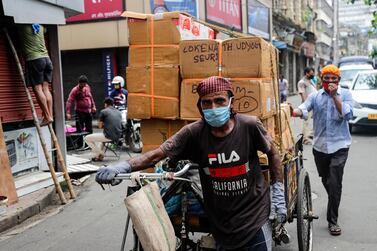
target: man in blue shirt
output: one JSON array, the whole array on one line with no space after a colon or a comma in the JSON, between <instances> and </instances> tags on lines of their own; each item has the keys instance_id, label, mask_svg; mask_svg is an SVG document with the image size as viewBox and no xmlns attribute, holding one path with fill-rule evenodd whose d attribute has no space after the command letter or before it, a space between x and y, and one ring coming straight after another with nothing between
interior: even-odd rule
<instances>
[{"instance_id":1,"label":"man in blue shirt","mask_svg":"<svg viewBox=\"0 0 377 251\"><path fill-rule=\"evenodd\" d=\"M348 151L351 144L351 136L349 130L348 121L353 117L352 94L346 89L338 88L340 77L340 71L335 65L328 65L321 70L323 88L317 92L310 94L306 101L293 111L293 116L300 117L304 119L308 119L308 112L313 111L313 125L314 129L313 150L314 157L318 172L324 186L328 195L327 218L329 231L331 235L341 235L341 229L338 224L338 210L341 198L343 170L348 156Z\"/></svg>"}]
</instances>

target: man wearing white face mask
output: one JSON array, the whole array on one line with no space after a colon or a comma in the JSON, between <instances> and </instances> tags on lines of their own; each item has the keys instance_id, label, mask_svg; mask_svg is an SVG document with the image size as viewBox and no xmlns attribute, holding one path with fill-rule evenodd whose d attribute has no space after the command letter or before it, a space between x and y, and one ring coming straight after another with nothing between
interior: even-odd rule
<instances>
[{"instance_id":1,"label":"man wearing white face mask","mask_svg":"<svg viewBox=\"0 0 377 251\"><path fill-rule=\"evenodd\" d=\"M199 171L204 199L204 208L212 227L212 233L216 241L218 250L251 250L264 251L272 249L272 237L269 219L271 203L276 212L278 220L282 223L286 218L286 209L281 169L280 156L263 126L257 117L237 114L233 111L233 95L231 83L223 77L210 77L199 83L197 90L199 97L197 105L203 118L184 127L160 146L159 148L124 162L102 168L97 172L96 181L105 184L110 183L116 174L144 169L167 157L173 160L189 160L200 165ZM259 163L257 152L258 150L268 154L272 184L272 200L270 201L269 187L264 180Z\"/></svg>"}]
</instances>

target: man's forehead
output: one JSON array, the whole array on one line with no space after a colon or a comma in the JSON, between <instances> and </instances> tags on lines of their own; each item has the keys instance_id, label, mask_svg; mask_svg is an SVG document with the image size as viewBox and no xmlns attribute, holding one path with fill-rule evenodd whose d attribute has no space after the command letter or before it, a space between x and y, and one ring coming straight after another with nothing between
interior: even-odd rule
<instances>
[{"instance_id":1,"label":"man's forehead","mask_svg":"<svg viewBox=\"0 0 377 251\"><path fill-rule=\"evenodd\" d=\"M209 99L217 97L226 97L227 99L228 95L227 91L218 91L220 92L211 93L206 95L200 98L203 100L204 99Z\"/></svg>"}]
</instances>

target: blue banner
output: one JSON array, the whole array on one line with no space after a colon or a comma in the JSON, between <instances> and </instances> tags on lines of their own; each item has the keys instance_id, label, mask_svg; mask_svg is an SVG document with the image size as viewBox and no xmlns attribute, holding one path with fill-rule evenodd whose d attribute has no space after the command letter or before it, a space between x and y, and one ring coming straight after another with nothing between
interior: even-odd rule
<instances>
[{"instance_id":1,"label":"blue banner","mask_svg":"<svg viewBox=\"0 0 377 251\"><path fill-rule=\"evenodd\" d=\"M115 63L114 65L115 60L114 55L114 51L112 50L103 50L102 55L103 72L104 92L106 97L109 96L112 90L112 85L111 83L113 78L115 74Z\"/></svg>"},{"instance_id":2,"label":"blue banner","mask_svg":"<svg viewBox=\"0 0 377 251\"><path fill-rule=\"evenodd\" d=\"M248 33L262 37L269 40L270 38L270 9L258 1L256 0L249 0L248 3Z\"/></svg>"},{"instance_id":3,"label":"blue banner","mask_svg":"<svg viewBox=\"0 0 377 251\"><path fill-rule=\"evenodd\" d=\"M197 17L197 0L150 0L151 7L152 13L159 13L173 11L179 11L186 12L190 14L195 17Z\"/></svg>"}]
</instances>

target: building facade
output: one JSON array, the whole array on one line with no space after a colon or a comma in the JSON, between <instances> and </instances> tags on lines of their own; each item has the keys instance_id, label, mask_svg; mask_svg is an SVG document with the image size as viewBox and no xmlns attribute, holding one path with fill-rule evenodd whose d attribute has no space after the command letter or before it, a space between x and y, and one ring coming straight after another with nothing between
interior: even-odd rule
<instances>
[{"instance_id":1,"label":"building facade","mask_svg":"<svg viewBox=\"0 0 377 251\"><path fill-rule=\"evenodd\" d=\"M289 92L293 93L297 92L297 83L303 76L303 72L305 67L313 66L315 58L315 47L316 37L314 33L314 29L313 22L315 18L314 6L314 2L310 0L302 0L298 1L288 0L273 0L273 43L280 51L279 64L280 72L288 80L289 86Z\"/></svg>"},{"instance_id":2,"label":"building facade","mask_svg":"<svg viewBox=\"0 0 377 251\"><path fill-rule=\"evenodd\" d=\"M111 4L101 1L84 0L86 13L67 20L67 25L59 26L59 41L61 50L62 60L64 91L65 101L71 89L76 83L78 76L84 74L88 76L98 109L103 106L102 101L108 94L110 90L109 82L113 76L118 75L125 77L128 60L128 29L126 19L119 16L125 10L148 14L163 11L185 11L200 20L211 24L223 31L218 34L218 38L224 39L230 37L234 33L242 33L260 36L267 40L272 41L272 2L268 0L184 0L175 1L151 0L112 0Z\"/></svg>"},{"instance_id":3,"label":"building facade","mask_svg":"<svg viewBox=\"0 0 377 251\"><path fill-rule=\"evenodd\" d=\"M27 177L33 178L44 170L48 169L36 129L32 120L31 111L20 74L13 54L7 38L2 30L7 29L18 54L22 54L18 45L17 25L39 23L44 25L47 29L45 36L50 58L54 67L53 74L53 81L51 86L54 105L54 128L65 157L65 141L63 103L60 60L57 25L65 23L65 18L70 15L76 14L83 10L83 3L79 0L70 1L14 0L0 0L0 26L1 30L0 41L0 96L1 140L1 147L7 149L2 149L1 153L8 153L8 157L1 155L0 176L0 195L7 195L11 202L15 202L20 194L10 194L18 188L14 178L19 179ZM51 138L47 127L43 127L42 132L51 153ZM38 115L42 114L34 98L34 100Z\"/></svg>"}]
</instances>

